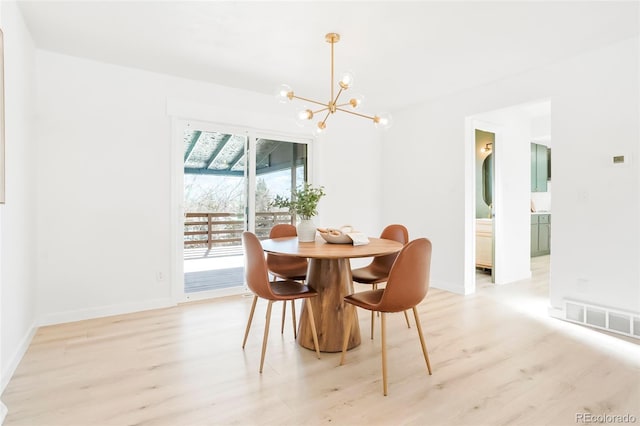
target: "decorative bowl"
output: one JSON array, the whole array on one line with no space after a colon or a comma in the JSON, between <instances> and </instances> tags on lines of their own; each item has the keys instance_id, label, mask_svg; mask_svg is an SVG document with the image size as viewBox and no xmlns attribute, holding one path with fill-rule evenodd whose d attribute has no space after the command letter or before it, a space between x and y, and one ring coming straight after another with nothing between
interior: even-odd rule
<instances>
[{"instance_id":1,"label":"decorative bowl","mask_svg":"<svg viewBox=\"0 0 640 426\"><path fill-rule=\"evenodd\" d=\"M321 237L328 243L335 244L352 244L352 239L346 234L333 235L327 232L328 233L320 233Z\"/></svg>"},{"instance_id":2,"label":"decorative bowl","mask_svg":"<svg viewBox=\"0 0 640 426\"><path fill-rule=\"evenodd\" d=\"M336 244L350 244L354 241L346 234L353 231L353 227L349 225L344 225L340 229L330 228L317 228L318 232L325 241L329 243Z\"/></svg>"}]
</instances>

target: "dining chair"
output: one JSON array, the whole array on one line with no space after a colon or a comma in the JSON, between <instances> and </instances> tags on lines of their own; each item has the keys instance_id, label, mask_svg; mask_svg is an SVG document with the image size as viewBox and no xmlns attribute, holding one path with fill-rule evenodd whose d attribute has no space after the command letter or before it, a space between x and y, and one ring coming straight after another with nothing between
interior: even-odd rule
<instances>
[{"instance_id":1,"label":"dining chair","mask_svg":"<svg viewBox=\"0 0 640 426\"><path fill-rule=\"evenodd\" d=\"M382 359L383 393L387 396L387 364L386 341L386 314L413 309L416 325L429 375L432 373L426 345L416 306L425 298L429 287L429 280L432 245L428 239L421 238L410 242L401 250L389 273L388 281L384 289L371 290L352 294L344 298L345 302L364 309L381 313ZM358 317L354 308L353 313L346 321L340 366L344 364L347 346L352 323Z\"/></svg>"},{"instance_id":2,"label":"dining chair","mask_svg":"<svg viewBox=\"0 0 640 426\"><path fill-rule=\"evenodd\" d=\"M245 332L242 348L245 347L258 298L262 298L268 301L259 373L262 373L268 336L272 305L276 301L284 301L300 299L305 299L307 312L312 331L315 350L318 358L320 357L317 335L310 298L317 295L315 290L299 282L290 280L278 281L269 281L267 265L261 243L255 234L245 231L242 235L245 269L245 280L249 288L254 294L253 302Z\"/></svg>"},{"instance_id":3,"label":"dining chair","mask_svg":"<svg viewBox=\"0 0 640 426\"><path fill-rule=\"evenodd\" d=\"M300 281L305 282L308 265L308 259L291 256L286 256L267 254L267 264L269 271L273 277L274 281L278 278L286 280ZM297 235L296 227L290 224L277 224L270 230L269 238L293 237ZM297 338L297 331L295 301L291 300L292 317L294 334L294 338ZM286 315L286 300L283 304L282 315L281 332L283 334Z\"/></svg>"},{"instance_id":4,"label":"dining chair","mask_svg":"<svg viewBox=\"0 0 640 426\"><path fill-rule=\"evenodd\" d=\"M364 267L352 270L353 281L362 284L368 284L372 285L373 291L377 289L379 283L388 281L389 272L398 254L397 252L392 254L375 257L370 264ZM409 240L407 227L399 224L392 224L384 228L380 236L381 239L385 239L397 241L403 244L407 244ZM375 316L374 312L371 312L371 338L373 340ZM408 329L410 327L409 319L406 310L404 314Z\"/></svg>"}]
</instances>

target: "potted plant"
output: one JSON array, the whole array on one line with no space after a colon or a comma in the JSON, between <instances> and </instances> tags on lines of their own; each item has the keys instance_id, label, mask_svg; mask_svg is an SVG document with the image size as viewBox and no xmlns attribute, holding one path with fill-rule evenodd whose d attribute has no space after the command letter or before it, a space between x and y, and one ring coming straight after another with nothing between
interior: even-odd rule
<instances>
[{"instance_id":1,"label":"potted plant","mask_svg":"<svg viewBox=\"0 0 640 426\"><path fill-rule=\"evenodd\" d=\"M298 236L299 242L309 242L315 240L316 228L311 217L318 215L317 207L320 200L325 194L323 186L315 187L308 183L306 183L294 191L291 198L284 197L279 195L275 197L271 204L272 206L280 208L288 208L290 213L294 214L300 218L300 222L297 227Z\"/></svg>"}]
</instances>

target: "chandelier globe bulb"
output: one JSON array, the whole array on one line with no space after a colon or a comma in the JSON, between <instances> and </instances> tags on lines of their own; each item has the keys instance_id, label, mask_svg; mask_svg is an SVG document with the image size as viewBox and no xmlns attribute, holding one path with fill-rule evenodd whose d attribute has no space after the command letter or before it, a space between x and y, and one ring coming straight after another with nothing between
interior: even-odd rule
<instances>
[{"instance_id":1,"label":"chandelier globe bulb","mask_svg":"<svg viewBox=\"0 0 640 426\"><path fill-rule=\"evenodd\" d=\"M299 111L297 117L300 121L303 121L310 120L314 117L313 111L307 108L303 108L305 109Z\"/></svg>"},{"instance_id":2,"label":"chandelier globe bulb","mask_svg":"<svg viewBox=\"0 0 640 426\"><path fill-rule=\"evenodd\" d=\"M293 92L292 88L288 85L286 84L282 84L277 87L275 94L276 99L281 103L287 103L293 100Z\"/></svg>"},{"instance_id":3,"label":"chandelier globe bulb","mask_svg":"<svg viewBox=\"0 0 640 426\"><path fill-rule=\"evenodd\" d=\"M320 121L319 123L318 121L316 128L315 126L315 130L316 134L320 134L323 133L326 128L326 123L322 121Z\"/></svg>"},{"instance_id":4,"label":"chandelier globe bulb","mask_svg":"<svg viewBox=\"0 0 640 426\"><path fill-rule=\"evenodd\" d=\"M390 128L393 124L393 119L390 113L381 113L376 115L375 115L373 120L374 122L375 127L385 129L385 130Z\"/></svg>"},{"instance_id":5,"label":"chandelier globe bulb","mask_svg":"<svg viewBox=\"0 0 640 426\"><path fill-rule=\"evenodd\" d=\"M351 107L351 108L356 109L360 107L360 106L364 101L365 97L361 94L355 94L350 98L349 103Z\"/></svg>"},{"instance_id":6,"label":"chandelier globe bulb","mask_svg":"<svg viewBox=\"0 0 640 426\"><path fill-rule=\"evenodd\" d=\"M352 87L354 83L355 77L353 73L349 71L347 71L342 74L338 83L340 87L344 90L346 90Z\"/></svg>"},{"instance_id":7,"label":"chandelier globe bulb","mask_svg":"<svg viewBox=\"0 0 640 426\"><path fill-rule=\"evenodd\" d=\"M305 106L303 109L297 112L296 117L296 124L300 127L306 127L309 123L309 122L313 117L314 116L313 111L309 109Z\"/></svg>"}]
</instances>

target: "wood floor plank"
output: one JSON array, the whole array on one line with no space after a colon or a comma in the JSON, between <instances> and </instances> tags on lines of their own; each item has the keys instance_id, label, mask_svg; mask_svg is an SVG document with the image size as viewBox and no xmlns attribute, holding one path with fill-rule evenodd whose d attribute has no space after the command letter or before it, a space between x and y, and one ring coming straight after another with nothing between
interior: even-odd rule
<instances>
[{"instance_id":1,"label":"wood floor plank","mask_svg":"<svg viewBox=\"0 0 640 426\"><path fill-rule=\"evenodd\" d=\"M434 373L428 376L415 326L408 330L402 314L388 314L388 362L389 396L382 395L379 327L375 339L363 338L361 345L348 352L345 365L338 366L340 354L324 353L319 361L314 352L298 346L289 327L279 334L278 308L274 310L263 374L258 374L266 303L258 303L245 351L240 348L252 298L241 296L184 304L177 307L40 328L2 397L9 410L4 425L244 425L251 424L316 425L325 424L348 425L576 425L576 413L633 415L640 422L640 348L638 342L550 318L547 314L548 257L535 258L532 279L504 286L493 286L480 274L478 292L465 297L433 289L418 308ZM359 312L360 328L367 331L370 318L364 311Z\"/></svg>"}]
</instances>

